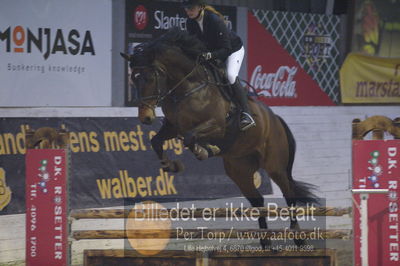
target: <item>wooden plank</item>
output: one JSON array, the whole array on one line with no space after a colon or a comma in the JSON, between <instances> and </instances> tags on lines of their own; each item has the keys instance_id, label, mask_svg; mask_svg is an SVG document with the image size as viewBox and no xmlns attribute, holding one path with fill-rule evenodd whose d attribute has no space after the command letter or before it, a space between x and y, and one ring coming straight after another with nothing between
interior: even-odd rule
<instances>
[{"instance_id":1,"label":"wooden plank","mask_svg":"<svg viewBox=\"0 0 400 266\"><path fill-rule=\"evenodd\" d=\"M208 252L208 257L212 257L214 258L221 257L225 258L230 257L260 257L269 256L273 257L300 256L308 256L312 257L321 256L331 256L336 254L336 250L332 249L316 249L308 252L302 251L282 251L260 250L256 252L252 251L216 251ZM98 256L105 256L118 258L125 257L147 257L150 255L143 254L135 250L129 249L92 249L84 251L84 255L89 257ZM178 250L164 250L150 256L155 257L162 257L169 256L174 257L191 258L199 256L202 256L203 252L186 251Z\"/></svg>"},{"instance_id":2,"label":"wooden plank","mask_svg":"<svg viewBox=\"0 0 400 266\"><path fill-rule=\"evenodd\" d=\"M93 257L94 256L104 256L120 258L123 257L147 257L150 255L146 255L136 251L137 250L115 249L106 249L102 250L98 249L95 249L91 250L85 250L84 253L85 256ZM193 258L200 255L200 253L196 252L186 251L184 252L180 250L164 250L166 251L161 251L156 254L150 256L155 257L159 257L159 258L168 256L175 257L189 258Z\"/></svg>"},{"instance_id":3,"label":"wooden plank","mask_svg":"<svg viewBox=\"0 0 400 266\"><path fill-rule=\"evenodd\" d=\"M245 266L249 265L266 266L280 266L295 265L332 266L336 266L336 250L330 249L317 249L309 252L299 251L283 251L279 252L271 251L265 251L263 250L255 252L250 251L230 252L212 252L208 254L208 266L222 266L239 265Z\"/></svg>"},{"instance_id":4,"label":"wooden plank","mask_svg":"<svg viewBox=\"0 0 400 266\"><path fill-rule=\"evenodd\" d=\"M136 265L172 265L176 266L191 265L200 265L199 261L201 261L201 254L193 252L171 251L162 251L156 254L150 256L142 254L133 250L85 250L84 255L84 266L109 265L127 266Z\"/></svg>"},{"instance_id":5,"label":"wooden plank","mask_svg":"<svg viewBox=\"0 0 400 266\"><path fill-rule=\"evenodd\" d=\"M219 240L236 239L250 240L265 239L277 240L288 239L305 239L314 240L337 239L350 239L352 231L348 229L326 230L314 230L306 229L297 231L289 230L252 229L206 229L202 228L196 229L186 229L179 228L175 229L149 229L127 230L83 230L75 231L71 234L75 240L92 239L165 239L166 234L171 239L203 239L210 240L215 239Z\"/></svg>"},{"instance_id":6,"label":"wooden plank","mask_svg":"<svg viewBox=\"0 0 400 266\"><path fill-rule=\"evenodd\" d=\"M144 210L124 209L101 209L79 210L75 210L71 211L70 216L76 219L101 219L144 218L168 218L186 217L197 218L210 217L210 216L219 218L232 217L260 217L290 216L292 211L297 213L297 216L341 216L351 214L351 208L323 207L306 206L304 207L298 207L294 208L284 207L273 208L263 207L253 208L255 207L233 208L200 208L192 209L188 208L178 209L151 209L148 211Z\"/></svg>"},{"instance_id":7,"label":"wooden plank","mask_svg":"<svg viewBox=\"0 0 400 266\"><path fill-rule=\"evenodd\" d=\"M85 250L85 265L117 265L121 266L128 265L172 265L176 266L185 265L208 266L234 265L251 266L249 265L268 266L303 265L326 266L336 266L336 251L332 249L318 249L309 252L295 251L284 251L278 252L274 251L262 250L255 252L248 251L226 252L208 252L204 253L200 252L162 251L160 253L150 256L143 255L133 250Z\"/></svg>"}]
</instances>

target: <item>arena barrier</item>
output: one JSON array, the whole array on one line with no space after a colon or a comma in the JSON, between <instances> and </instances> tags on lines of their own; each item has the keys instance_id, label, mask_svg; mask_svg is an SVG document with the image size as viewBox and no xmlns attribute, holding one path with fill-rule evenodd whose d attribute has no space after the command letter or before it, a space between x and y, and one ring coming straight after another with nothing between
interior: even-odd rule
<instances>
[{"instance_id":1,"label":"arena barrier","mask_svg":"<svg viewBox=\"0 0 400 266\"><path fill-rule=\"evenodd\" d=\"M159 264L168 260L172 265L178 263L184 265L220 265L225 263L241 261L242 265L277 265L281 263L289 263L309 265L336 265L336 250L326 249L320 250L316 249L310 252L294 250L277 251L260 250L256 252L245 250L239 250L235 252L213 251L202 252L178 251L161 251L154 255L149 256L133 250L85 250L84 255L84 265L116 265L126 263L137 265ZM121 239L134 238L140 239L147 238L158 239L167 236L171 239L181 239L179 231L170 229L150 230L141 229L137 230L76 230L70 233L69 242L83 240L108 239ZM125 209L92 209L90 210L74 210L69 213L69 223L81 219L115 219L138 218L163 217L171 215L171 209L161 213L154 213L150 216L144 212ZM388 131L396 137L400 139L400 130L398 126L400 119L393 121L384 117L374 117L365 122L358 120L353 120L353 139L362 139L368 132L373 131L373 135L376 139L383 136L382 130ZM200 239L200 233L224 234L233 236L245 232L255 232L264 233L266 237L276 232L286 237L292 230L243 229L200 229L183 229L195 239ZM220 208L215 211L215 217L222 218L232 214L239 216L258 210L260 217L276 216L276 209L272 210L264 207L262 208L247 208L245 213L241 213L238 209L237 213L231 213L225 208ZM318 207L312 215L319 216L336 216L351 215L353 209L347 208ZM321 233L324 239L348 239L352 237L352 230L323 230ZM65 132L62 132L63 138L54 138L49 141L51 147L65 141ZM191 217L202 217L203 209L197 209L190 213ZM285 212L297 212L297 209L282 207L278 210ZM303 228L302 232L308 236L313 232ZM181 210L175 211L175 215L182 215ZM31 139L30 143L37 143L37 139ZM37 136L30 131L31 138ZM302 214L309 215L309 213Z\"/></svg>"}]
</instances>

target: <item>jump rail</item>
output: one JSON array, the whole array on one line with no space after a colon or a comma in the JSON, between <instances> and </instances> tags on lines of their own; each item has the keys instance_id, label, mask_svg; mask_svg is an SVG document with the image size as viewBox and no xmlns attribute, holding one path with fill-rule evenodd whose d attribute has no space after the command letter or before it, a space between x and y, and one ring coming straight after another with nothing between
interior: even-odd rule
<instances>
[{"instance_id":1,"label":"jump rail","mask_svg":"<svg viewBox=\"0 0 400 266\"><path fill-rule=\"evenodd\" d=\"M341 239L346 240L351 238L352 230L348 229L328 230L315 230L305 229L297 231L293 230L258 229L206 229L202 228L198 229L149 229L127 230L81 230L73 232L72 236L75 240L92 239L165 239L168 234L170 239L187 239L188 237L191 239L207 239L211 237L213 239L250 239L250 237L257 239L276 238L277 240L284 239L313 239L317 240L334 239Z\"/></svg>"},{"instance_id":2,"label":"jump rail","mask_svg":"<svg viewBox=\"0 0 400 266\"><path fill-rule=\"evenodd\" d=\"M70 216L76 219L112 219L135 218L163 218L180 217L184 216L186 217L201 218L205 216L206 211L210 217L208 210L212 211L212 217L220 218L224 218L228 216L234 216L241 217L246 216L263 217L290 216L292 211L298 216L336 216L351 215L351 208L322 207L302 208L296 207L298 208L281 207L277 208L259 207L258 208L252 207L246 208L207 208L185 209L156 209L149 212L145 210L125 209L102 209L80 210L75 210L71 211Z\"/></svg>"}]
</instances>

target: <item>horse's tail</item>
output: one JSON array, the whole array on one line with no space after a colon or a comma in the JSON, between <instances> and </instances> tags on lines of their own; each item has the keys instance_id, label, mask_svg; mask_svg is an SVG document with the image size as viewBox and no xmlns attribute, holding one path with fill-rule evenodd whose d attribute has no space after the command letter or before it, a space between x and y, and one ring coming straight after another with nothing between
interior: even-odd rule
<instances>
[{"instance_id":1,"label":"horse's tail","mask_svg":"<svg viewBox=\"0 0 400 266\"><path fill-rule=\"evenodd\" d=\"M295 201L301 202L306 204L309 203L318 203L318 199L316 195L311 192L316 189L316 186L305 182L297 181L293 180L292 172L294 161L296 149L296 142L294 137L291 131L286 123L280 116L276 115L279 119L285 131L287 137L289 153L289 156L287 168L287 172L288 178L294 194L296 196Z\"/></svg>"}]
</instances>

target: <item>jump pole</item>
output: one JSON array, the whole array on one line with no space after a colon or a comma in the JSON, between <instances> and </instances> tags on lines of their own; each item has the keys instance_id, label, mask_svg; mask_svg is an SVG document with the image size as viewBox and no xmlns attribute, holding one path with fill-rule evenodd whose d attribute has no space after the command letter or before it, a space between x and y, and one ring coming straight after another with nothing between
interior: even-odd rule
<instances>
[{"instance_id":1,"label":"jump pole","mask_svg":"<svg viewBox=\"0 0 400 266\"><path fill-rule=\"evenodd\" d=\"M352 193L355 194L359 194L360 196L360 200L361 222L361 256L362 266L367 266L369 265L368 256L368 202L369 194L387 194L389 191L389 189L352 189Z\"/></svg>"}]
</instances>

